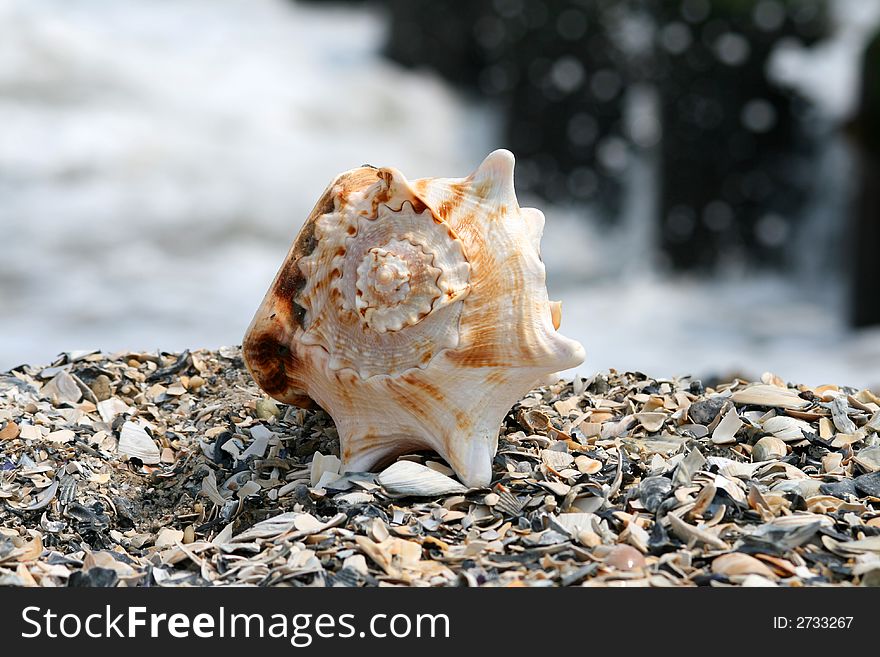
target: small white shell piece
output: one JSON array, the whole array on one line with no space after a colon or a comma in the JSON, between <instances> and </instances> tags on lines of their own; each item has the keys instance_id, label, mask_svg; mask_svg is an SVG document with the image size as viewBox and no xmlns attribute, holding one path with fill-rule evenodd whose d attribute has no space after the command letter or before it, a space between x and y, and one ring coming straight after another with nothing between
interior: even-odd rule
<instances>
[{"instance_id":1,"label":"small white shell piece","mask_svg":"<svg viewBox=\"0 0 880 657\"><path fill-rule=\"evenodd\" d=\"M559 334L562 307L548 299L539 247L545 219L539 210L519 207L513 188L514 155L504 149L493 153L467 178L430 178L408 181L398 169L363 167L340 174L329 186L301 230L243 339L245 361L259 386L279 401L306 406L318 404L334 418L340 438L341 471L365 471L409 451L428 448L439 452L467 487L489 485L500 424L512 404L554 372L576 366L585 358L582 345Z\"/></svg>"},{"instance_id":2,"label":"small white shell piece","mask_svg":"<svg viewBox=\"0 0 880 657\"><path fill-rule=\"evenodd\" d=\"M450 494L466 492L467 489L458 482L443 474L420 464L405 460L401 460L394 463L378 475L377 481L390 495L398 497L416 496L433 497Z\"/></svg>"},{"instance_id":3,"label":"small white shell piece","mask_svg":"<svg viewBox=\"0 0 880 657\"><path fill-rule=\"evenodd\" d=\"M149 436L142 425L133 421L126 421L121 428L117 449L119 454L132 458L137 458L146 464L159 464L161 454L157 445Z\"/></svg>"}]
</instances>

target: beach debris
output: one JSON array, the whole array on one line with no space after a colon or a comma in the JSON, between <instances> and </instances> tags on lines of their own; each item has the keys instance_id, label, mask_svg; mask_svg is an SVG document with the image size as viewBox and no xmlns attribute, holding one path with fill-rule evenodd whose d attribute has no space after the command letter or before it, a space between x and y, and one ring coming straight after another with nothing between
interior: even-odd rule
<instances>
[{"instance_id":1,"label":"beach debris","mask_svg":"<svg viewBox=\"0 0 880 657\"><path fill-rule=\"evenodd\" d=\"M82 397L82 391L73 377L67 372L63 370L57 373L51 380L44 385L41 391L41 396L50 401L53 405L58 406L64 403L77 403Z\"/></svg>"},{"instance_id":2,"label":"beach debris","mask_svg":"<svg viewBox=\"0 0 880 657\"><path fill-rule=\"evenodd\" d=\"M324 455L317 451L313 456L310 469L310 485L313 487L321 487L326 484L336 481L339 477L341 462L339 458L332 454Z\"/></svg>"},{"instance_id":3,"label":"beach debris","mask_svg":"<svg viewBox=\"0 0 880 657\"><path fill-rule=\"evenodd\" d=\"M692 448L684 458L680 460L673 474L673 483L677 486L687 485L691 482L695 474L706 464L706 460L699 448Z\"/></svg>"},{"instance_id":4,"label":"beach debris","mask_svg":"<svg viewBox=\"0 0 880 657\"><path fill-rule=\"evenodd\" d=\"M799 419L783 415L775 415L763 421L762 426L763 430L771 434L776 438L783 441L804 440L804 431L811 432L811 426L807 423Z\"/></svg>"},{"instance_id":5,"label":"beach debris","mask_svg":"<svg viewBox=\"0 0 880 657\"><path fill-rule=\"evenodd\" d=\"M856 477L853 481L855 488L862 496L867 496L880 499L880 472L873 472L869 474L866 474Z\"/></svg>"},{"instance_id":6,"label":"beach debris","mask_svg":"<svg viewBox=\"0 0 880 657\"><path fill-rule=\"evenodd\" d=\"M737 404L798 410L809 406L810 402L800 397L798 391L773 385L761 384L756 384L734 391L731 396L731 401Z\"/></svg>"},{"instance_id":7,"label":"beach debris","mask_svg":"<svg viewBox=\"0 0 880 657\"><path fill-rule=\"evenodd\" d=\"M754 445L752 449L752 460L758 462L772 460L778 460L786 456L787 450L785 442L776 436L767 436L758 440Z\"/></svg>"},{"instance_id":8,"label":"beach debris","mask_svg":"<svg viewBox=\"0 0 880 657\"><path fill-rule=\"evenodd\" d=\"M736 434L743 424L738 415L735 408L731 408L722 418L712 433L712 441L715 445L734 443L736 442Z\"/></svg>"},{"instance_id":9,"label":"beach debris","mask_svg":"<svg viewBox=\"0 0 880 657\"><path fill-rule=\"evenodd\" d=\"M853 456L853 461L863 468L866 472L875 472L880 471L880 446L875 446L862 449Z\"/></svg>"},{"instance_id":10,"label":"beach debris","mask_svg":"<svg viewBox=\"0 0 880 657\"><path fill-rule=\"evenodd\" d=\"M136 458L145 464L151 465L158 464L161 460L161 452L155 442L147 433L143 425L133 421L125 421L120 432L117 450L119 454L131 458Z\"/></svg>"},{"instance_id":11,"label":"beach debris","mask_svg":"<svg viewBox=\"0 0 880 657\"><path fill-rule=\"evenodd\" d=\"M243 368L240 349L229 346L217 351L194 350L186 354L90 352L71 362L66 355L49 367L24 366L0 377L0 582L22 586L492 586L719 585L788 587L869 584L880 579L875 561L880 557L880 432L870 423L879 409L874 392L834 387L789 386L770 376L757 385L791 391L808 404L797 409L739 401L734 393L757 387L740 381L695 387L689 379L653 379L643 374L614 372L534 388L515 405L502 424L489 486L468 489L438 453L423 451L406 454L380 472L342 472L338 431L327 412L276 403L278 414L258 411L263 396ZM77 402L45 394L45 386L64 371L82 394Z\"/></svg>"},{"instance_id":12,"label":"beach debris","mask_svg":"<svg viewBox=\"0 0 880 657\"><path fill-rule=\"evenodd\" d=\"M622 571L627 571L638 570L644 568L646 562L644 557L637 549L625 544L618 544L611 549L604 559L604 563L610 567Z\"/></svg>"},{"instance_id":13,"label":"beach debris","mask_svg":"<svg viewBox=\"0 0 880 657\"><path fill-rule=\"evenodd\" d=\"M672 530L681 540L691 544L705 544L708 548L725 549L729 549L728 545L712 532L689 524L684 521L675 514L671 513L667 515Z\"/></svg>"},{"instance_id":14,"label":"beach debris","mask_svg":"<svg viewBox=\"0 0 880 657\"><path fill-rule=\"evenodd\" d=\"M665 423L668 416L664 413L660 412L643 412L635 415L635 417L639 424L645 429L650 432L656 432L660 430Z\"/></svg>"},{"instance_id":15,"label":"beach debris","mask_svg":"<svg viewBox=\"0 0 880 657\"><path fill-rule=\"evenodd\" d=\"M700 425L707 426L713 422L725 404L726 398L720 395L713 395L705 399L695 401L687 406L687 413L691 422Z\"/></svg>"},{"instance_id":16,"label":"beach debris","mask_svg":"<svg viewBox=\"0 0 880 657\"><path fill-rule=\"evenodd\" d=\"M832 421L836 429L843 434L852 434L856 433L857 428L855 424L848 416L849 408L846 397L842 395L838 395L831 400L830 405L832 416Z\"/></svg>"},{"instance_id":17,"label":"beach debris","mask_svg":"<svg viewBox=\"0 0 880 657\"><path fill-rule=\"evenodd\" d=\"M256 415L258 419L268 420L268 419L280 417L281 412L276 402L270 398L262 398L255 403Z\"/></svg>"},{"instance_id":18,"label":"beach debris","mask_svg":"<svg viewBox=\"0 0 880 657\"><path fill-rule=\"evenodd\" d=\"M465 492L467 488L457 481L439 472L418 463L406 460L399 460L381 472L377 477L377 483L381 485L388 494L395 497L433 497Z\"/></svg>"},{"instance_id":19,"label":"beach debris","mask_svg":"<svg viewBox=\"0 0 880 657\"><path fill-rule=\"evenodd\" d=\"M673 486L672 482L669 478L662 476L650 476L641 481L638 488L638 493L639 499L646 510L652 513L656 511L660 505L669 495L672 491ZM688 481L694 472L690 472L687 477ZM699 454L699 450L695 450L695 454Z\"/></svg>"},{"instance_id":20,"label":"beach debris","mask_svg":"<svg viewBox=\"0 0 880 657\"><path fill-rule=\"evenodd\" d=\"M717 556L712 562L711 568L712 572L730 577L750 575L760 575L772 579L776 579L776 575L773 572L766 564L754 557L740 552L735 552Z\"/></svg>"}]
</instances>

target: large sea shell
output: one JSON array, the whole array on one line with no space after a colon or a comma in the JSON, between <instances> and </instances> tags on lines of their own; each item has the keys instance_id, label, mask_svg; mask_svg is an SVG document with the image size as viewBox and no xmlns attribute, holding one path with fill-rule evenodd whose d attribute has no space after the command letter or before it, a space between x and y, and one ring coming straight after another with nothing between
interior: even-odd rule
<instances>
[{"instance_id":1,"label":"large sea shell","mask_svg":"<svg viewBox=\"0 0 880 657\"><path fill-rule=\"evenodd\" d=\"M519 207L513 188L514 159L510 151L492 152L472 175L462 179L430 178L409 181L397 169L362 167L341 174L330 185L307 220L244 336L244 360L259 386L278 401L306 406L315 402L333 417L340 435L342 471L364 471L409 450L431 448L443 456L467 486L489 485L500 423L511 406L549 374L578 365L585 358L582 346L558 333L561 309L548 299L539 245L545 219L539 210Z\"/></svg>"}]
</instances>

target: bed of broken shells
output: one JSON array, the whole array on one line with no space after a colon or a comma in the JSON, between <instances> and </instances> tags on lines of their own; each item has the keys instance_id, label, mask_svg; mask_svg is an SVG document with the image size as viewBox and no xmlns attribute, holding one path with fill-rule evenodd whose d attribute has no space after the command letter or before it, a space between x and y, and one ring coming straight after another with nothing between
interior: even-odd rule
<instances>
[{"instance_id":1,"label":"bed of broken shells","mask_svg":"<svg viewBox=\"0 0 880 657\"><path fill-rule=\"evenodd\" d=\"M510 411L502 428L491 487L466 490L434 453L406 455L377 473L339 474L338 437L326 413L279 405L261 394L244 368L238 348L178 353L65 353L50 367L20 366L0 376L0 584L10 586L707 586L880 585L880 400L873 392L831 385L814 388L789 384L768 373L758 382L733 381L708 387L693 379L653 379L642 374L609 372L533 390Z\"/></svg>"}]
</instances>

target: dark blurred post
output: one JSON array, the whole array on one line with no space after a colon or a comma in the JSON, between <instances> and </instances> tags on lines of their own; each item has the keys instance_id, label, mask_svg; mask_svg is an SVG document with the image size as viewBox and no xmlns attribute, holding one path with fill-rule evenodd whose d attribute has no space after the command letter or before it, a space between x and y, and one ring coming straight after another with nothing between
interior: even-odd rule
<instances>
[{"instance_id":1,"label":"dark blurred post","mask_svg":"<svg viewBox=\"0 0 880 657\"><path fill-rule=\"evenodd\" d=\"M712 269L727 265L784 269L793 265L796 232L805 229L805 210L814 190L818 147L823 137L807 100L793 91L781 88L767 76L768 62L779 44L791 38L807 46L827 36L830 27L826 0L477 0L455 5L430 0L385 0L391 20L386 55L407 66L426 67L494 102L502 115L505 146L517 153L516 188L560 203L575 202L618 224L633 238L660 248L667 263L676 269ZM638 261L647 249L636 249L628 258ZM639 179L639 167L647 163L650 170ZM650 154L658 149L656 167Z\"/></svg>"},{"instance_id":2,"label":"dark blurred post","mask_svg":"<svg viewBox=\"0 0 880 657\"><path fill-rule=\"evenodd\" d=\"M861 100L854 123L858 153L860 180L856 212L856 225L854 233L854 250L856 254L853 285L852 321L856 327L880 325L880 267L877 262L880 251L880 31L869 42L863 62Z\"/></svg>"},{"instance_id":3,"label":"dark blurred post","mask_svg":"<svg viewBox=\"0 0 880 657\"><path fill-rule=\"evenodd\" d=\"M790 238L813 184L813 140L803 116L806 102L793 93L779 88L767 77L767 61L781 39L794 38L807 45L824 36L828 26L825 1L805 2L794 0L657 0L653 4L657 18L660 71L658 77L663 125L661 202L662 248L675 269L711 269L720 264L743 263L765 267L784 267L790 247Z\"/></svg>"},{"instance_id":4,"label":"dark blurred post","mask_svg":"<svg viewBox=\"0 0 880 657\"><path fill-rule=\"evenodd\" d=\"M644 0L475 0L453 3L430 0L384 0L390 15L390 32L385 51L390 58L409 67L428 67L496 104L503 120L503 145L517 154L516 183L518 191L530 192L561 203L575 201L601 209L600 216L612 218L621 212L621 179L628 163L630 141L622 123L630 83L647 77L639 70L652 64L649 22ZM620 38L625 26L638 28L628 41Z\"/></svg>"}]
</instances>

